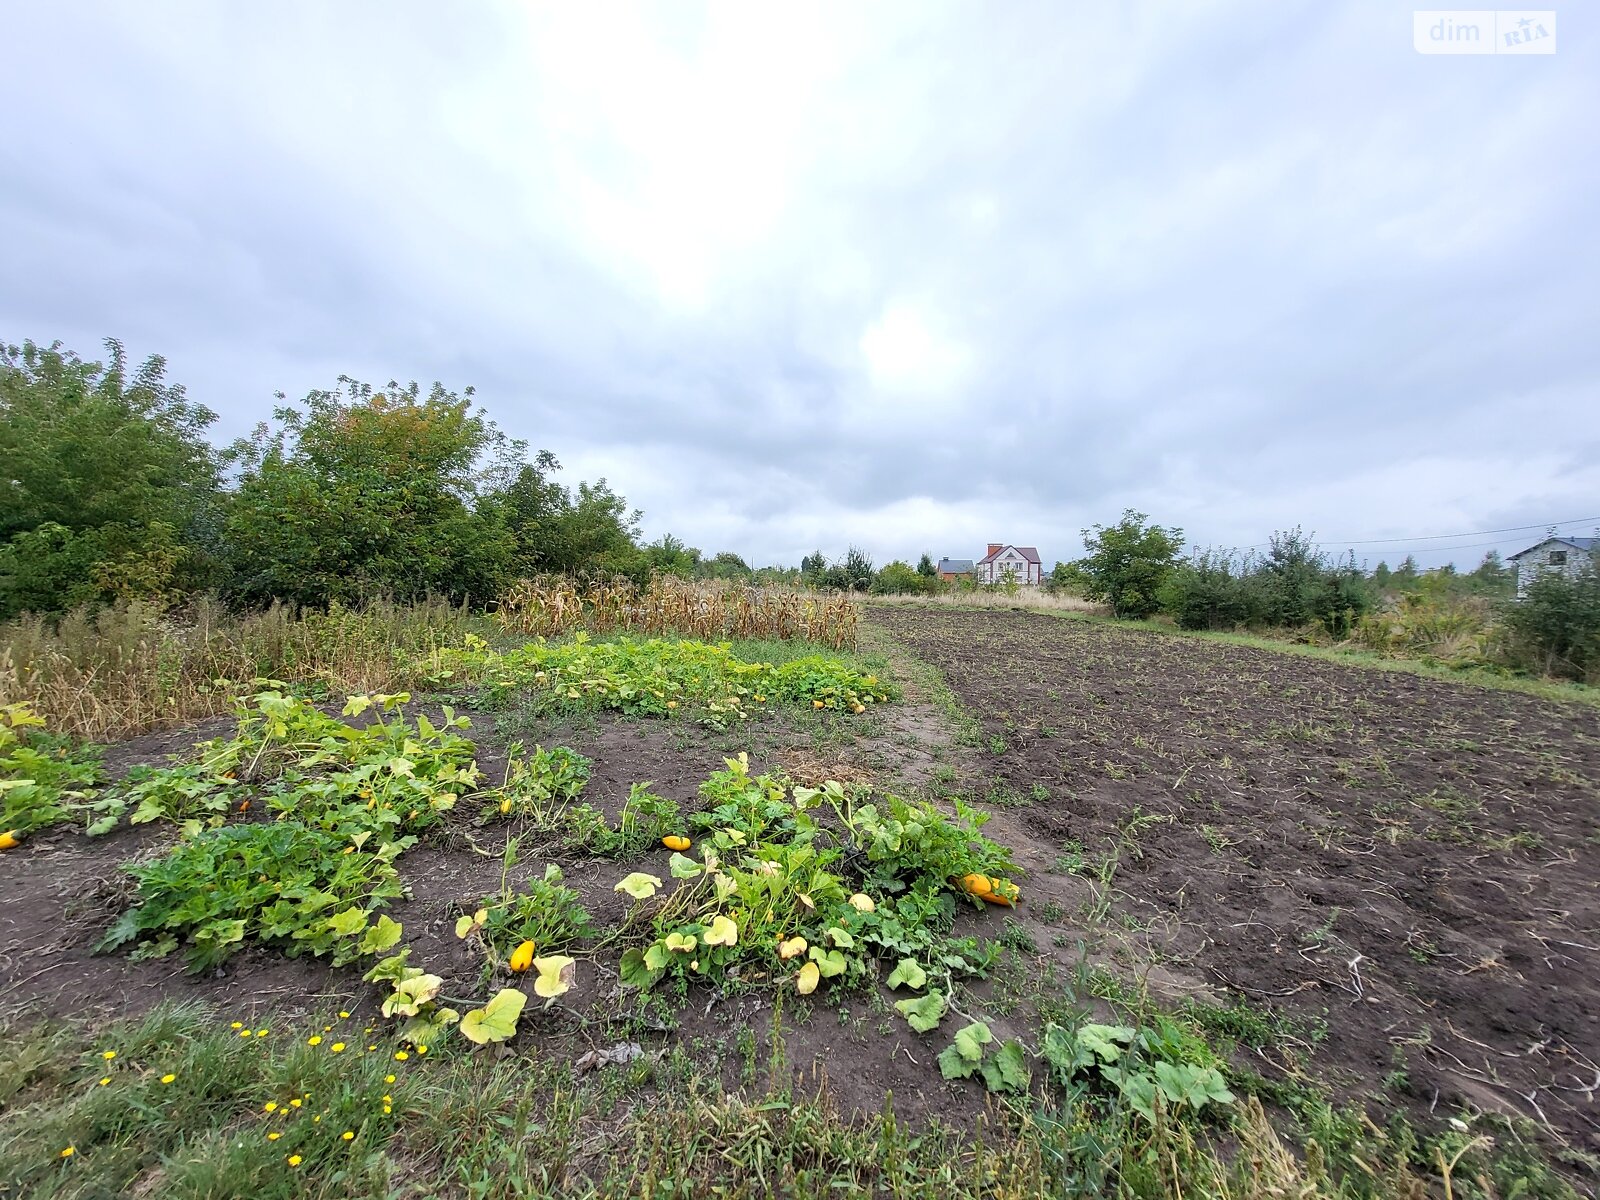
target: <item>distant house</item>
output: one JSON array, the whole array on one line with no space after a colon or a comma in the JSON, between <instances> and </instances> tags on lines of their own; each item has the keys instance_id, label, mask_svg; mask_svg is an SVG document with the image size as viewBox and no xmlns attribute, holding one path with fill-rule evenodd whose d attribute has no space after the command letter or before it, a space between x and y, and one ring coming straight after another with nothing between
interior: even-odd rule
<instances>
[{"instance_id":1,"label":"distant house","mask_svg":"<svg viewBox=\"0 0 1600 1200\"><path fill-rule=\"evenodd\" d=\"M937 572L940 579L946 582L951 582L960 578L971 578L974 573L974 561L969 559L960 559L940 558L937 567Z\"/></svg>"},{"instance_id":2,"label":"distant house","mask_svg":"<svg viewBox=\"0 0 1600 1200\"><path fill-rule=\"evenodd\" d=\"M1522 597L1531 583L1547 571L1563 573L1569 577L1577 576L1593 560L1600 537L1550 537L1508 558L1517 570L1517 596Z\"/></svg>"},{"instance_id":3,"label":"distant house","mask_svg":"<svg viewBox=\"0 0 1600 1200\"><path fill-rule=\"evenodd\" d=\"M976 576L979 582L991 584L1003 582L1009 574L1020 584L1037 585L1042 582L1042 564L1036 547L1007 545L989 543L987 554L976 565Z\"/></svg>"}]
</instances>

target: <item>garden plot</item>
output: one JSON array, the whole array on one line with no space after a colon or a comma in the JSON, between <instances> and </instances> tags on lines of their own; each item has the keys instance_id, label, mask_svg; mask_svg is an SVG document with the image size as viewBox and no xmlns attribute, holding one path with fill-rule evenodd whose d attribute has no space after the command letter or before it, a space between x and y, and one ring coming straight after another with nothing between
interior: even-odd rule
<instances>
[{"instance_id":1,"label":"garden plot","mask_svg":"<svg viewBox=\"0 0 1600 1200\"><path fill-rule=\"evenodd\" d=\"M1007 814L1055 851L1054 877L1084 882L1091 898L1064 916L1115 962L1096 990L1114 997L1148 980L1168 1001L1235 1026L1256 1070L1292 1089L1308 1078L1426 1120L1479 1109L1527 1118L1556 1153L1592 1173L1600 1143L1600 748L1600 710L1212 642L1042 615L879 609L871 619L939 669L982 728L976 739L984 773L1019 805Z\"/></svg>"}]
</instances>

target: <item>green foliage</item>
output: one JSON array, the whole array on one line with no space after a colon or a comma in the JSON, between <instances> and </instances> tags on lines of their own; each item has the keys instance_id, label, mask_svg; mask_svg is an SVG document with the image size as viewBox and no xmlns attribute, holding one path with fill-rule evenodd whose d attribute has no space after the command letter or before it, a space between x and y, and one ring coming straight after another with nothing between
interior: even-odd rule
<instances>
[{"instance_id":1,"label":"green foliage","mask_svg":"<svg viewBox=\"0 0 1600 1200\"><path fill-rule=\"evenodd\" d=\"M692 640L634 639L594 642L581 632L572 641L559 644L537 641L503 654L481 646L439 655L438 678L449 678L458 673L485 681L487 701L502 706L526 695L538 709L581 711L610 709L637 716L694 715L712 727L723 727L767 703L809 704L814 708L860 712L872 704L889 700L896 694L890 685L825 654L809 655L776 665L743 661L733 655L728 644L715 645Z\"/></svg>"},{"instance_id":2,"label":"green foliage","mask_svg":"<svg viewBox=\"0 0 1600 1200\"><path fill-rule=\"evenodd\" d=\"M1518 668L1589 683L1600 683L1600 565L1592 555L1582 569L1570 575L1554 570L1543 571L1535 577L1518 600L1502 604L1500 616L1507 634L1506 657Z\"/></svg>"},{"instance_id":3,"label":"green foliage","mask_svg":"<svg viewBox=\"0 0 1600 1200\"><path fill-rule=\"evenodd\" d=\"M679 805L650 791L648 783L636 783L630 786L630 793L622 808L615 829L606 824L602 815L592 810L580 816L572 816L574 810L569 810L569 820L574 832L574 842L601 858L621 858L634 856L659 845L662 838L679 830Z\"/></svg>"},{"instance_id":4,"label":"green foliage","mask_svg":"<svg viewBox=\"0 0 1600 1200\"><path fill-rule=\"evenodd\" d=\"M484 809L485 818L514 816L533 820L538 827L551 828L555 826L557 816L566 805L582 793L590 776L591 760L566 747L558 746L549 749L536 745L532 754L524 755L520 741L509 746L507 775L503 787Z\"/></svg>"},{"instance_id":5,"label":"green foliage","mask_svg":"<svg viewBox=\"0 0 1600 1200\"><path fill-rule=\"evenodd\" d=\"M1396 592L1396 601L1362 617L1350 635L1355 643L1386 656L1420 659L1456 668L1479 666L1486 662L1493 646L1492 611L1488 602L1450 587L1447 576L1430 572L1413 589Z\"/></svg>"},{"instance_id":6,"label":"green foliage","mask_svg":"<svg viewBox=\"0 0 1600 1200\"><path fill-rule=\"evenodd\" d=\"M239 483L225 526L237 596L257 602L276 597L319 605L335 599L348 602L382 592L406 600L431 593L488 600L512 576L516 542L502 522L482 519L475 509L507 474L522 446L509 442L485 415L471 408L471 390L461 397L436 384L425 397L417 386L391 383L385 392L343 377L336 391L312 391L299 406L276 409L277 428L236 443L229 454L239 468Z\"/></svg>"},{"instance_id":7,"label":"green foliage","mask_svg":"<svg viewBox=\"0 0 1600 1200\"><path fill-rule=\"evenodd\" d=\"M869 589L872 594L933 594L943 589L935 568L925 573L919 567L915 569L905 562L897 560L884 566L875 575ZM933 565L928 555L924 555L923 560L931 569Z\"/></svg>"},{"instance_id":8,"label":"green foliage","mask_svg":"<svg viewBox=\"0 0 1600 1200\"><path fill-rule=\"evenodd\" d=\"M929 802L912 802L886 793L879 803L858 803L861 793L848 793L837 783L828 783L819 793L831 802L852 842L864 852L870 866L866 877L876 888L898 893L922 877L957 890L949 881L974 872L990 875L1005 875L1017 871L1008 849L983 836L980 831L990 815L973 809L958 799L954 801L955 818L948 817ZM797 794L806 795L810 789L797 789Z\"/></svg>"},{"instance_id":9,"label":"green foliage","mask_svg":"<svg viewBox=\"0 0 1600 1200\"><path fill-rule=\"evenodd\" d=\"M651 909L649 943L630 947L621 962L623 982L646 989L669 977L679 983L778 980L807 995L826 981L865 982L875 959L892 964L889 986L920 990L933 979L983 973L997 949L974 938L949 938L954 915L953 884L941 872L961 844L974 843L958 861L1007 862L1006 852L977 834L970 812L951 821L930 808L886 796L881 801L898 825L891 831L870 804L857 805L838 783L790 790L768 775L751 776L747 757L740 754L701 786L703 808L686 819L701 834L698 859L674 853L670 873L680 883L667 894L659 878L624 879L617 887L635 896L643 912ZM812 811L827 800L844 826L823 828ZM934 1000L911 997L917 1020L933 1019Z\"/></svg>"},{"instance_id":10,"label":"green foliage","mask_svg":"<svg viewBox=\"0 0 1600 1200\"><path fill-rule=\"evenodd\" d=\"M109 950L140 939L139 957L162 957L186 941L189 970L198 973L220 966L249 940L277 946L290 956L331 954L335 962L349 961L356 949L332 918L353 908L362 914L403 894L393 861L403 848L397 843L381 843L371 850L334 834L290 822L225 826L200 832L154 863L126 868L137 882L137 904L124 913L96 949Z\"/></svg>"},{"instance_id":11,"label":"green foliage","mask_svg":"<svg viewBox=\"0 0 1600 1200\"><path fill-rule=\"evenodd\" d=\"M187 399L182 388L165 381L165 361L153 356L134 369L119 343L107 340L108 363L85 362L58 346L0 346L0 478L8 481L6 503L0 511L0 618L25 610L56 612L89 601L141 596L169 600L212 580L214 562L210 534L218 499L218 459L203 435L216 414Z\"/></svg>"},{"instance_id":12,"label":"green foliage","mask_svg":"<svg viewBox=\"0 0 1600 1200\"><path fill-rule=\"evenodd\" d=\"M0 705L0 832L21 835L72 819L90 798L101 776L99 749L75 744L68 739L45 732L45 722L26 704Z\"/></svg>"},{"instance_id":13,"label":"green foliage","mask_svg":"<svg viewBox=\"0 0 1600 1200\"><path fill-rule=\"evenodd\" d=\"M484 946L486 978L509 962L514 951L525 941L533 941L541 956L565 952L594 934L593 919L576 891L564 885L562 870L555 864L548 864L542 877L529 877L518 892L505 886L498 895L483 898L479 910L484 916L481 922L470 916L465 927L458 924L458 934L475 938Z\"/></svg>"},{"instance_id":14,"label":"green foliage","mask_svg":"<svg viewBox=\"0 0 1600 1200\"><path fill-rule=\"evenodd\" d=\"M820 551L802 560L802 575L807 583L815 587L845 591L867 592L871 589L875 576L874 564L869 554L859 547L851 545L844 556L830 564L826 563Z\"/></svg>"},{"instance_id":15,"label":"green foliage","mask_svg":"<svg viewBox=\"0 0 1600 1200\"><path fill-rule=\"evenodd\" d=\"M1056 1083L1071 1093L1114 1094L1134 1112L1154 1123L1158 1102L1169 1115L1199 1114L1208 1107L1231 1105L1235 1098L1226 1085L1222 1061L1200 1038L1163 1015L1152 1024L1138 1027L1087 1022L1071 1029L1052 1022L1042 1030L1040 1052Z\"/></svg>"},{"instance_id":16,"label":"green foliage","mask_svg":"<svg viewBox=\"0 0 1600 1200\"><path fill-rule=\"evenodd\" d=\"M1115 617L1146 618L1158 610L1158 592L1175 563L1183 541L1183 530L1147 524L1147 515L1128 508L1115 526L1096 525L1082 531L1088 554L1076 565L1085 583L1084 593L1088 599L1108 603Z\"/></svg>"},{"instance_id":17,"label":"green foliage","mask_svg":"<svg viewBox=\"0 0 1600 1200\"><path fill-rule=\"evenodd\" d=\"M1374 590L1351 561L1337 562L1322 553L1300 529L1272 534L1270 553L1263 556L1241 556L1217 550L1201 551L1172 569L1157 592L1160 605L1184 629L1231 629L1239 627L1275 627L1296 629L1313 624L1333 638L1348 635L1374 603Z\"/></svg>"}]
</instances>

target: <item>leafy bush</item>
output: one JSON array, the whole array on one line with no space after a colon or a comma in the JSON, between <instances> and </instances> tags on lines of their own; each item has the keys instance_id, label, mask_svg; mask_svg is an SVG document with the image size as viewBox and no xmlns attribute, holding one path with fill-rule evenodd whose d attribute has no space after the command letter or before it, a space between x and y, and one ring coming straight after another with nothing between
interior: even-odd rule
<instances>
[{"instance_id":1,"label":"leafy bush","mask_svg":"<svg viewBox=\"0 0 1600 1200\"><path fill-rule=\"evenodd\" d=\"M1373 590L1352 562L1336 562L1316 549L1307 536L1297 529L1273 534L1269 552L1264 556L1239 555L1217 550L1202 551L1174 567L1159 586L1158 597L1161 608L1184 629L1229 629L1242 626L1300 629L1309 625L1334 638L1347 636L1373 603Z\"/></svg>"},{"instance_id":2,"label":"leafy bush","mask_svg":"<svg viewBox=\"0 0 1600 1200\"><path fill-rule=\"evenodd\" d=\"M648 783L635 783L631 787L615 828L610 827L599 812L586 805L567 811L574 843L600 857L620 858L633 856L660 845L662 837L679 832L679 807L676 802L651 792Z\"/></svg>"},{"instance_id":3,"label":"leafy bush","mask_svg":"<svg viewBox=\"0 0 1600 1200\"><path fill-rule=\"evenodd\" d=\"M108 362L85 362L58 346L0 346L0 478L7 480L7 502L0 514L0 618L26 610L56 611L90 601L145 597L165 602L212 581L217 563L204 535L220 502L217 454L203 436L216 414L186 398L182 387L166 382L164 360L154 356L134 368L118 342L107 340Z\"/></svg>"},{"instance_id":4,"label":"leafy bush","mask_svg":"<svg viewBox=\"0 0 1600 1200\"><path fill-rule=\"evenodd\" d=\"M1398 593L1396 602L1364 615L1350 634L1352 642L1386 656L1424 659L1462 668L1481 665L1486 661L1493 638L1490 606L1485 601L1450 590L1431 575L1424 578L1416 589Z\"/></svg>"},{"instance_id":5,"label":"leafy bush","mask_svg":"<svg viewBox=\"0 0 1600 1200\"><path fill-rule=\"evenodd\" d=\"M510 964L515 950L525 942L532 941L540 954L546 956L563 952L594 934L593 920L576 891L562 884L563 873L557 864L548 864L542 877L529 878L520 892L504 886L499 894L484 898L476 911L459 919L456 926L457 937L479 941L485 953L485 978ZM515 844L507 850L507 871L515 860Z\"/></svg>"},{"instance_id":6,"label":"leafy bush","mask_svg":"<svg viewBox=\"0 0 1600 1200\"><path fill-rule=\"evenodd\" d=\"M1551 571L1543 572L1528 585L1521 599L1500 605L1500 616L1506 632L1504 656L1519 669L1591 683L1600 682L1600 568L1592 558L1583 570L1572 575Z\"/></svg>"},{"instance_id":7,"label":"leafy bush","mask_svg":"<svg viewBox=\"0 0 1600 1200\"><path fill-rule=\"evenodd\" d=\"M1076 564L1086 598L1108 604L1116 618L1148 618L1159 609L1158 594L1183 544L1183 530L1146 524L1147 515L1128 508L1119 523L1109 527L1097 525L1082 531L1088 554Z\"/></svg>"}]
</instances>

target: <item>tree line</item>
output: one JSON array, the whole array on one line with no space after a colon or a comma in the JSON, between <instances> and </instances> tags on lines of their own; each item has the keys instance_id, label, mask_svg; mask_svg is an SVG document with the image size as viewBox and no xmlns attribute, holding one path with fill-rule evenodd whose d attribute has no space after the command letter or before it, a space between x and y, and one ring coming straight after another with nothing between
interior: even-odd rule
<instances>
[{"instance_id":1,"label":"tree line","mask_svg":"<svg viewBox=\"0 0 1600 1200\"><path fill-rule=\"evenodd\" d=\"M114 340L104 362L86 361L56 345L0 346L0 616L56 612L90 603L136 598L172 603L205 591L248 605L275 599L318 606L383 594L403 601L438 594L463 602L484 602L517 578L548 572L623 574L642 580L682 543L639 544L639 515L604 479L567 486L555 455L509 437L473 402L473 392L395 383L380 388L341 376L335 388L280 402L251 435L217 448L205 436L218 416L167 378L165 361L156 355L135 366Z\"/></svg>"}]
</instances>

